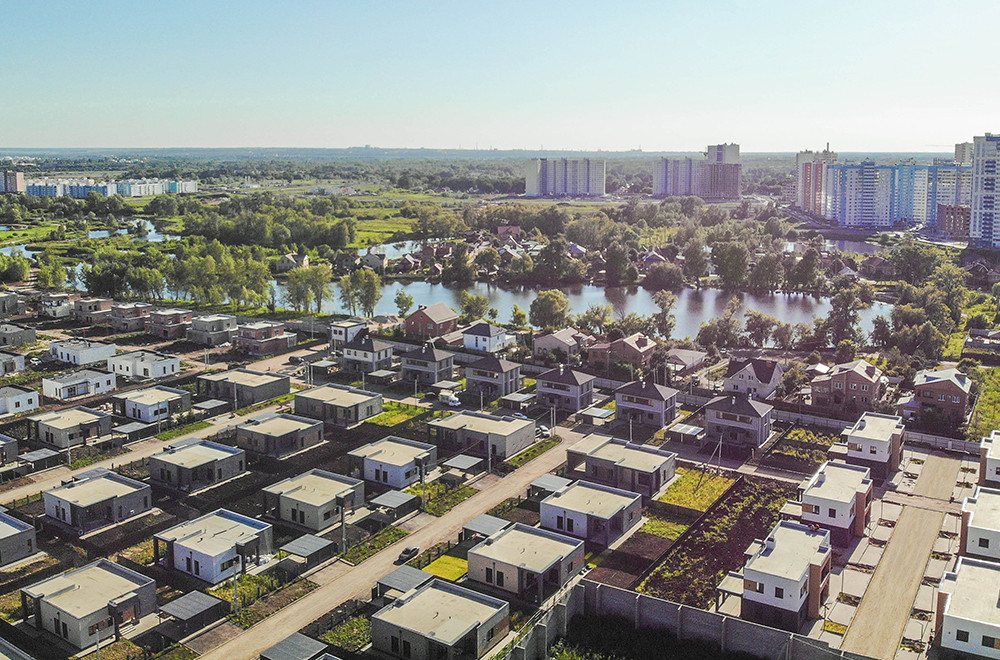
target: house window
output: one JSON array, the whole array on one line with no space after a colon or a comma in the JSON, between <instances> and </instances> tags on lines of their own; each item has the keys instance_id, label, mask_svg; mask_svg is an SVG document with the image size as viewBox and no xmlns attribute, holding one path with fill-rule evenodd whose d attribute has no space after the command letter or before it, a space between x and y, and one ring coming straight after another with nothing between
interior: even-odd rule
<instances>
[{"instance_id":1,"label":"house window","mask_svg":"<svg viewBox=\"0 0 1000 660\"><path fill-rule=\"evenodd\" d=\"M781 599L785 598L784 597L784 592L783 588L779 587L775 587L774 592L775 597Z\"/></svg>"},{"instance_id":2,"label":"house window","mask_svg":"<svg viewBox=\"0 0 1000 660\"><path fill-rule=\"evenodd\" d=\"M567 518L566 521L566 529L567 531L572 533L574 530L574 520L571 518Z\"/></svg>"},{"instance_id":3,"label":"house window","mask_svg":"<svg viewBox=\"0 0 1000 660\"><path fill-rule=\"evenodd\" d=\"M969 642L969 632L964 630L956 630L956 641L963 642Z\"/></svg>"},{"instance_id":4,"label":"house window","mask_svg":"<svg viewBox=\"0 0 1000 660\"><path fill-rule=\"evenodd\" d=\"M564 528L564 520L563 516L557 516L556 521L556 526L558 530L563 530Z\"/></svg>"},{"instance_id":5,"label":"house window","mask_svg":"<svg viewBox=\"0 0 1000 660\"><path fill-rule=\"evenodd\" d=\"M869 385L865 384L863 384L861 388L863 392L864 390L866 393L869 389Z\"/></svg>"},{"instance_id":6,"label":"house window","mask_svg":"<svg viewBox=\"0 0 1000 660\"><path fill-rule=\"evenodd\" d=\"M496 584L499 588L504 586L504 573L501 571L496 571Z\"/></svg>"},{"instance_id":7,"label":"house window","mask_svg":"<svg viewBox=\"0 0 1000 660\"><path fill-rule=\"evenodd\" d=\"M828 515L831 519L836 517L836 509L834 508L829 508L828 511Z\"/></svg>"},{"instance_id":8,"label":"house window","mask_svg":"<svg viewBox=\"0 0 1000 660\"><path fill-rule=\"evenodd\" d=\"M1000 640L983 634L982 639L982 644L984 647L995 648L1000 648Z\"/></svg>"},{"instance_id":9,"label":"house window","mask_svg":"<svg viewBox=\"0 0 1000 660\"><path fill-rule=\"evenodd\" d=\"M989 539L985 538L979 538L978 541L978 546L981 548L989 548Z\"/></svg>"},{"instance_id":10,"label":"house window","mask_svg":"<svg viewBox=\"0 0 1000 660\"><path fill-rule=\"evenodd\" d=\"M492 584L493 582L493 569L489 568L485 568L485 580L488 584Z\"/></svg>"},{"instance_id":11,"label":"house window","mask_svg":"<svg viewBox=\"0 0 1000 660\"><path fill-rule=\"evenodd\" d=\"M400 641L398 637L393 636L391 639L391 649L393 653L399 653L399 641Z\"/></svg>"},{"instance_id":12,"label":"house window","mask_svg":"<svg viewBox=\"0 0 1000 660\"><path fill-rule=\"evenodd\" d=\"M871 454L875 454L877 453L877 449L875 446L871 446L869 449L869 453Z\"/></svg>"}]
</instances>

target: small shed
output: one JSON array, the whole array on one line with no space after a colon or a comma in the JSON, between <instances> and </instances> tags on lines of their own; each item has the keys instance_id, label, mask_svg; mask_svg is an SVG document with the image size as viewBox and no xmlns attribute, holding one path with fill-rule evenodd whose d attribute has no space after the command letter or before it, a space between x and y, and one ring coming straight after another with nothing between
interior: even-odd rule
<instances>
[{"instance_id":1,"label":"small shed","mask_svg":"<svg viewBox=\"0 0 1000 660\"><path fill-rule=\"evenodd\" d=\"M705 428L687 424L679 423L668 429L667 434L669 440L676 441L686 444L700 444L705 435Z\"/></svg>"},{"instance_id":2,"label":"small shed","mask_svg":"<svg viewBox=\"0 0 1000 660\"><path fill-rule=\"evenodd\" d=\"M532 393L513 392L500 398L500 406L507 409L515 411L524 411L531 407L534 403L536 399L536 395Z\"/></svg>"},{"instance_id":3,"label":"small shed","mask_svg":"<svg viewBox=\"0 0 1000 660\"><path fill-rule=\"evenodd\" d=\"M21 454L19 458L30 465L32 471L42 470L57 464L63 461L61 453L50 449L42 449L28 452Z\"/></svg>"},{"instance_id":4,"label":"small shed","mask_svg":"<svg viewBox=\"0 0 1000 660\"><path fill-rule=\"evenodd\" d=\"M388 603L411 590L422 586L434 579L434 575L411 566L403 564L377 581L372 590L372 599L381 598L385 599L384 604Z\"/></svg>"},{"instance_id":5,"label":"small shed","mask_svg":"<svg viewBox=\"0 0 1000 660\"><path fill-rule=\"evenodd\" d=\"M192 404L192 410L202 418L210 417L224 413L231 408L232 403L216 399L211 399L204 401Z\"/></svg>"},{"instance_id":6,"label":"small shed","mask_svg":"<svg viewBox=\"0 0 1000 660\"><path fill-rule=\"evenodd\" d=\"M410 513L418 510L420 506L420 498L415 495L396 490L391 490L372 499L369 503L369 508L381 510L393 520L396 520Z\"/></svg>"},{"instance_id":7,"label":"small shed","mask_svg":"<svg viewBox=\"0 0 1000 660\"><path fill-rule=\"evenodd\" d=\"M300 633L296 632L270 648L260 653L260 660L316 660L327 651L328 645Z\"/></svg>"},{"instance_id":8,"label":"small shed","mask_svg":"<svg viewBox=\"0 0 1000 660\"><path fill-rule=\"evenodd\" d=\"M390 385L396 380L397 372L385 369L381 369L368 373L366 377L367 382L382 385Z\"/></svg>"},{"instance_id":9,"label":"small shed","mask_svg":"<svg viewBox=\"0 0 1000 660\"><path fill-rule=\"evenodd\" d=\"M310 534L306 534L280 547L280 550L304 561L306 569L311 568L334 556L335 543L330 540Z\"/></svg>"},{"instance_id":10,"label":"small shed","mask_svg":"<svg viewBox=\"0 0 1000 660\"><path fill-rule=\"evenodd\" d=\"M512 525L513 523L501 518L487 514L482 514L465 524L459 538L459 542L463 542L475 539L484 539Z\"/></svg>"},{"instance_id":11,"label":"small shed","mask_svg":"<svg viewBox=\"0 0 1000 660\"><path fill-rule=\"evenodd\" d=\"M599 426L604 425L611 421L614 417L615 411L597 407L591 407L584 410L579 413L583 423L595 426Z\"/></svg>"},{"instance_id":12,"label":"small shed","mask_svg":"<svg viewBox=\"0 0 1000 660\"><path fill-rule=\"evenodd\" d=\"M443 391L448 391L457 392L461 390L462 386L459 382L448 380L443 380L435 383L430 386L430 390L436 397Z\"/></svg>"},{"instance_id":13,"label":"small shed","mask_svg":"<svg viewBox=\"0 0 1000 660\"><path fill-rule=\"evenodd\" d=\"M574 482L572 480L552 474L545 474L532 482L529 487L527 495L529 499L543 499L569 485Z\"/></svg>"},{"instance_id":14,"label":"small shed","mask_svg":"<svg viewBox=\"0 0 1000 660\"><path fill-rule=\"evenodd\" d=\"M230 603L196 590L188 593L160 607L159 614L170 619L159 627L160 632L173 641L178 641L220 619L229 613Z\"/></svg>"},{"instance_id":15,"label":"small shed","mask_svg":"<svg viewBox=\"0 0 1000 660\"><path fill-rule=\"evenodd\" d=\"M121 440L122 444L136 442L145 438L155 435L157 426L154 424L145 424L137 421L124 424L113 428L112 433L121 436Z\"/></svg>"},{"instance_id":16,"label":"small shed","mask_svg":"<svg viewBox=\"0 0 1000 660\"><path fill-rule=\"evenodd\" d=\"M335 371L339 368L339 363L333 360L327 359L322 359L315 362L311 363L312 374L314 377L318 375L323 376L329 376L331 372Z\"/></svg>"},{"instance_id":17,"label":"small shed","mask_svg":"<svg viewBox=\"0 0 1000 660\"><path fill-rule=\"evenodd\" d=\"M471 456L463 454L459 454L441 464L442 467L449 470L440 476L442 482L457 483L462 483L472 475L477 474L482 471L483 458Z\"/></svg>"}]
</instances>

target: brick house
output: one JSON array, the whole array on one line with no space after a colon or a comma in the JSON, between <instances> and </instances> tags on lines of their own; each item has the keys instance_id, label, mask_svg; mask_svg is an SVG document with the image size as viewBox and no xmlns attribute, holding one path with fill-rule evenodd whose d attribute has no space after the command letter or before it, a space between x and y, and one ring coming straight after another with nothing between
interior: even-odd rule
<instances>
[{"instance_id":1,"label":"brick house","mask_svg":"<svg viewBox=\"0 0 1000 660\"><path fill-rule=\"evenodd\" d=\"M640 333L635 333L627 337L620 338L610 342L601 342L594 344L587 349L587 361L594 368L607 368L611 363L620 362L629 364L636 368L648 368L657 344L651 339Z\"/></svg>"},{"instance_id":2,"label":"brick house","mask_svg":"<svg viewBox=\"0 0 1000 660\"><path fill-rule=\"evenodd\" d=\"M907 420L929 421L936 416L940 422L953 426L958 426L964 421L971 393L971 381L967 375L953 368L938 370L922 370L917 373L914 380L914 392L912 396L901 399L897 405L897 413Z\"/></svg>"},{"instance_id":3,"label":"brick house","mask_svg":"<svg viewBox=\"0 0 1000 660\"><path fill-rule=\"evenodd\" d=\"M863 359L835 365L828 373L816 376L810 383L812 405L833 409L863 412L871 409L873 403L881 397L883 390L883 371Z\"/></svg>"},{"instance_id":4,"label":"brick house","mask_svg":"<svg viewBox=\"0 0 1000 660\"><path fill-rule=\"evenodd\" d=\"M429 306L422 306L407 317L404 324L406 335L411 338L424 339L438 337L452 332L457 331L459 315L444 303L436 303Z\"/></svg>"}]
</instances>

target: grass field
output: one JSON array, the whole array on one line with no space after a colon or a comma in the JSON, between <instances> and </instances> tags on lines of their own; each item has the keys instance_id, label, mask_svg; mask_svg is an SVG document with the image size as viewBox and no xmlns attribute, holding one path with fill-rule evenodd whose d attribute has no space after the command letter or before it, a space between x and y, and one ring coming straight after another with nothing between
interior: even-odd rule
<instances>
[{"instance_id":1,"label":"grass field","mask_svg":"<svg viewBox=\"0 0 1000 660\"><path fill-rule=\"evenodd\" d=\"M353 653L368 645L371 641L371 621L365 616L355 616L346 620L334 628L322 634L319 640Z\"/></svg>"},{"instance_id":2,"label":"grass field","mask_svg":"<svg viewBox=\"0 0 1000 660\"><path fill-rule=\"evenodd\" d=\"M408 532L399 528L390 526L364 541L349 548L344 555L344 559L349 562L356 565L362 562L392 544L408 535Z\"/></svg>"},{"instance_id":3,"label":"grass field","mask_svg":"<svg viewBox=\"0 0 1000 660\"><path fill-rule=\"evenodd\" d=\"M678 477L667 489L658 501L701 511L707 510L735 480L726 477L708 474L699 470L678 467L676 471Z\"/></svg>"},{"instance_id":4,"label":"grass field","mask_svg":"<svg viewBox=\"0 0 1000 660\"><path fill-rule=\"evenodd\" d=\"M448 555L443 555L422 569L427 572L450 581L456 581L468 572L468 561L460 558Z\"/></svg>"},{"instance_id":5,"label":"grass field","mask_svg":"<svg viewBox=\"0 0 1000 660\"><path fill-rule=\"evenodd\" d=\"M966 436L969 441L977 441L984 437L989 436L993 429L1000 428L1000 368L983 368L982 372L984 376L979 397L972 415Z\"/></svg>"},{"instance_id":6,"label":"grass field","mask_svg":"<svg viewBox=\"0 0 1000 660\"><path fill-rule=\"evenodd\" d=\"M664 518L647 511L647 522L643 524L639 531L673 540L677 539L682 533L688 529L689 525L685 523Z\"/></svg>"},{"instance_id":7,"label":"grass field","mask_svg":"<svg viewBox=\"0 0 1000 660\"><path fill-rule=\"evenodd\" d=\"M422 407L407 404L403 404L395 401L384 401L384 412L368 420L368 423L389 427L393 427L402 424L420 416L431 412L427 409Z\"/></svg>"},{"instance_id":8,"label":"grass field","mask_svg":"<svg viewBox=\"0 0 1000 660\"><path fill-rule=\"evenodd\" d=\"M459 486L455 488L448 488L440 482L425 483L422 488L419 484L409 487L405 492L413 494L422 498L425 511L435 516L442 516L459 504L480 491L470 486Z\"/></svg>"},{"instance_id":9,"label":"grass field","mask_svg":"<svg viewBox=\"0 0 1000 660\"><path fill-rule=\"evenodd\" d=\"M558 436L554 436L535 443L524 451L509 459L507 463L515 468L519 468L543 454L559 444L561 440Z\"/></svg>"},{"instance_id":10,"label":"grass field","mask_svg":"<svg viewBox=\"0 0 1000 660\"><path fill-rule=\"evenodd\" d=\"M164 441L173 439L180 436L210 427L211 423L204 421L199 421L193 423L178 427L164 432L155 436L159 439Z\"/></svg>"}]
</instances>

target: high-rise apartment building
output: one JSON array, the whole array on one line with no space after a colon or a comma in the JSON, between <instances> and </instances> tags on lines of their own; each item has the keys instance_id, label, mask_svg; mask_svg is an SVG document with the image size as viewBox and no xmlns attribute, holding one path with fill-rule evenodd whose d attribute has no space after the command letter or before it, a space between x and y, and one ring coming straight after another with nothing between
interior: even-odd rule
<instances>
[{"instance_id":1,"label":"high-rise apartment building","mask_svg":"<svg viewBox=\"0 0 1000 660\"><path fill-rule=\"evenodd\" d=\"M857 164L833 164L826 166L823 200L824 217L836 221L843 226L873 228L888 228L894 224L896 217L896 178L897 170L895 166L877 164L873 161L864 161Z\"/></svg>"},{"instance_id":2,"label":"high-rise apartment building","mask_svg":"<svg viewBox=\"0 0 1000 660\"><path fill-rule=\"evenodd\" d=\"M798 153L796 159L796 194L795 205L806 212L822 216L823 210L823 186L825 182L825 167L838 161L838 153L829 151L829 144L827 144L826 149L820 152L804 151Z\"/></svg>"},{"instance_id":3,"label":"high-rise apartment building","mask_svg":"<svg viewBox=\"0 0 1000 660\"><path fill-rule=\"evenodd\" d=\"M960 165L971 166L973 161L974 151L974 142L964 142L955 144L954 163Z\"/></svg>"},{"instance_id":4,"label":"high-rise apartment building","mask_svg":"<svg viewBox=\"0 0 1000 660\"><path fill-rule=\"evenodd\" d=\"M663 158L656 163L653 182L653 196L697 196L709 201L734 201L740 199L742 167L739 161L739 145L735 144L709 145L702 160L690 158L674 159Z\"/></svg>"},{"instance_id":5,"label":"high-rise apartment building","mask_svg":"<svg viewBox=\"0 0 1000 660\"><path fill-rule=\"evenodd\" d=\"M1000 134L987 134L983 136L975 136L974 143L970 223L970 241L992 247L1000 247L1000 222L997 222L1000 182Z\"/></svg>"},{"instance_id":6,"label":"high-rise apartment building","mask_svg":"<svg viewBox=\"0 0 1000 660\"><path fill-rule=\"evenodd\" d=\"M7 193L22 193L26 192L26 185L23 172L8 170L3 172L0 178L0 192Z\"/></svg>"},{"instance_id":7,"label":"high-rise apartment building","mask_svg":"<svg viewBox=\"0 0 1000 660\"><path fill-rule=\"evenodd\" d=\"M895 214L894 221L917 222L933 228L938 225L937 210L939 205L958 206L968 206L971 202L972 168L951 163L928 165L909 163L896 164Z\"/></svg>"},{"instance_id":8,"label":"high-rise apartment building","mask_svg":"<svg viewBox=\"0 0 1000 660\"><path fill-rule=\"evenodd\" d=\"M740 149L738 144L731 144L709 145L706 151L706 162L710 163L731 164L740 164Z\"/></svg>"},{"instance_id":9,"label":"high-rise apartment building","mask_svg":"<svg viewBox=\"0 0 1000 660\"><path fill-rule=\"evenodd\" d=\"M601 196L605 195L606 175L606 161L586 158L582 159L549 159L543 158L530 161L526 174L525 194L530 197L545 196Z\"/></svg>"}]
</instances>

